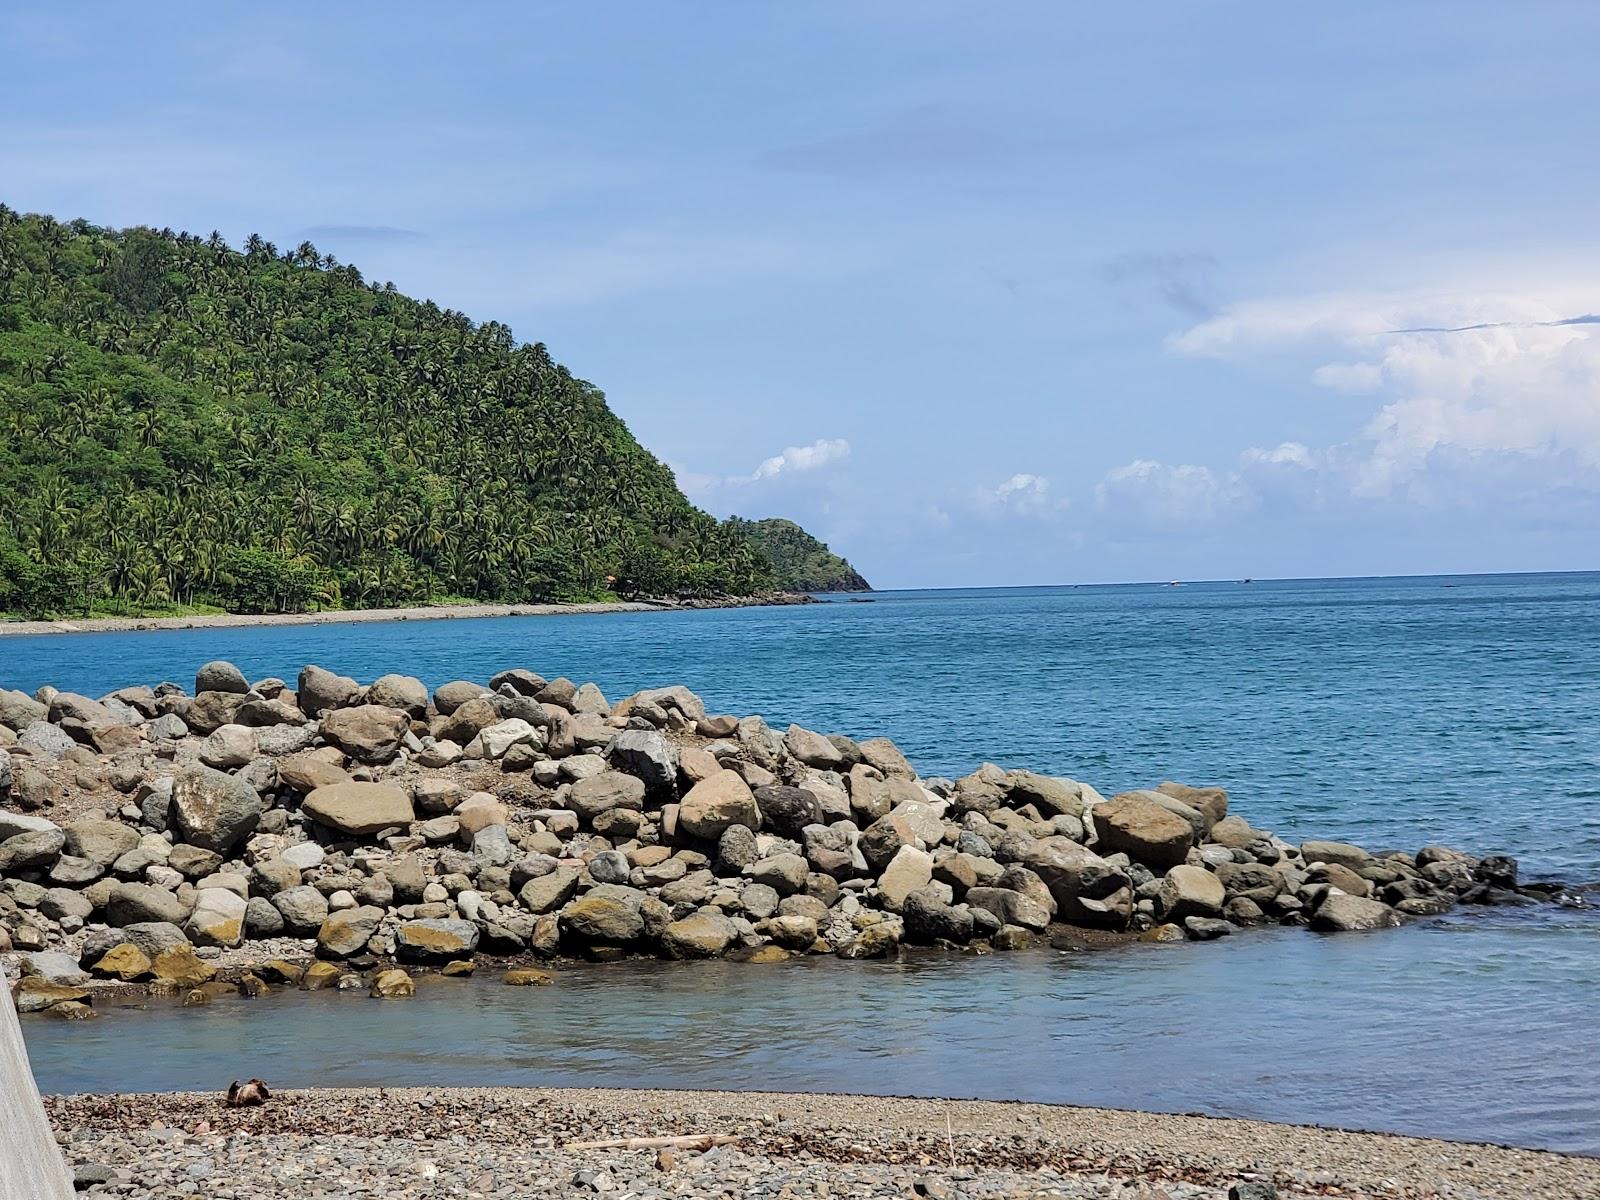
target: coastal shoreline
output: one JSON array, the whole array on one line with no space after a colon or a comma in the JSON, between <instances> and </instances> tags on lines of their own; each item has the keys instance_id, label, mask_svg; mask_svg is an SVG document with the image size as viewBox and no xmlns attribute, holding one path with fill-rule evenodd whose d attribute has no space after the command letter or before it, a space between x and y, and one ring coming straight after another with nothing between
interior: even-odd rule
<instances>
[{"instance_id":1,"label":"coastal shoreline","mask_svg":"<svg viewBox=\"0 0 1600 1200\"><path fill-rule=\"evenodd\" d=\"M46 1106L72 1166L89 1179L89 1195L157 1194L163 1184L191 1177L198 1161L240 1192L264 1199L303 1195L310 1181L394 1196L465 1194L523 1195L659 1188L682 1194L773 1193L792 1183L804 1194L851 1194L1139 1196L1221 1199L1233 1185L1276 1186L1278 1195L1600 1197L1600 1160L1521 1148L1236 1119L1030 1103L797 1093L503 1088L318 1089L277 1093L261 1108L227 1109L220 1092L47 1097ZM669 1152L664 1171L656 1148L576 1147L569 1143L696 1135L734 1139L705 1153L686 1147ZM303 1175L283 1171L285 1163L304 1164ZM592 1186L602 1172L611 1184Z\"/></svg>"},{"instance_id":2,"label":"coastal shoreline","mask_svg":"<svg viewBox=\"0 0 1600 1200\"><path fill-rule=\"evenodd\" d=\"M658 600L576 603L546 603L419 605L374 609L329 610L320 612L244 614L221 613L162 617L98 617L68 620L46 620L0 621L0 636L33 636L82 633L143 632L155 631L402 622L473 618L584 615L635 612L671 612L721 608L783 606L814 602L804 593L772 593L753 597L708 601L674 602Z\"/></svg>"}]
</instances>

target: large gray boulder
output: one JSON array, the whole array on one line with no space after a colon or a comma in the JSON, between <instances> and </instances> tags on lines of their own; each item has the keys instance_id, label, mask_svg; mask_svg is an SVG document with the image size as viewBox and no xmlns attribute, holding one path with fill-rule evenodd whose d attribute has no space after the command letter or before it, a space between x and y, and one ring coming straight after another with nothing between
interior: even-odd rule
<instances>
[{"instance_id":1,"label":"large gray boulder","mask_svg":"<svg viewBox=\"0 0 1600 1200\"><path fill-rule=\"evenodd\" d=\"M616 809L643 810L646 786L638 777L618 771L609 770L587 778L581 779L571 785L567 800L568 806L586 820L592 821L602 813Z\"/></svg>"},{"instance_id":2,"label":"large gray boulder","mask_svg":"<svg viewBox=\"0 0 1600 1200\"><path fill-rule=\"evenodd\" d=\"M684 959L716 957L724 952L738 938L738 929L727 916L715 910L700 910L665 926L661 936L663 949L673 958Z\"/></svg>"},{"instance_id":3,"label":"large gray boulder","mask_svg":"<svg viewBox=\"0 0 1600 1200\"><path fill-rule=\"evenodd\" d=\"M239 778L199 764L194 764L181 769L174 778L171 811L184 842L225 855L256 829L264 809L262 798L254 788Z\"/></svg>"},{"instance_id":4,"label":"large gray boulder","mask_svg":"<svg viewBox=\"0 0 1600 1200\"><path fill-rule=\"evenodd\" d=\"M48 867L61 855L65 842L65 835L60 829L20 833L0 843L0 877L27 870Z\"/></svg>"},{"instance_id":5,"label":"large gray boulder","mask_svg":"<svg viewBox=\"0 0 1600 1200\"><path fill-rule=\"evenodd\" d=\"M1030 841L1023 849L1022 863L1042 880L1056 904L1058 918L1066 922L1115 928L1125 928L1132 914L1133 896L1131 881L1123 871L1097 854L1063 837L1052 836Z\"/></svg>"},{"instance_id":6,"label":"large gray boulder","mask_svg":"<svg viewBox=\"0 0 1600 1200\"><path fill-rule=\"evenodd\" d=\"M86 934L80 951L79 960L82 965L92 966L117 945L129 944L134 946L149 959L153 960L166 950L189 946L188 938L178 924L169 922L138 922L118 927L98 928Z\"/></svg>"},{"instance_id":7,"label":"large gray boulder","mask_svg":"<svg viewBox=\"0 0 1600 1200\"><path fill-rule=\"evenodd\" d=\"M365 704L351 707L341 707L325 714L321 722L322 735L356 761L371 764L382 764L394 759L409 728L409 721L404 711L375 704Z\"/></svg>"},{"instance_id":8,"label":"large gray boulder","mask_svg":"<svg viewBox=\"0 0 1600 1200\"><path fill-rule=\"evenodd\" d=\"M607 758L617 769L636 776L644 782L648 794L661 799L676 799L679 758L676 747L659 733L652 730L629 730L618 734L607 749Z\"/></svg>"},{"instance_id":9,"label":"large gray boulder","mask_svg":"<svg viewBox=\"0 0 1600 1200\"><path fill-rule=\"evenodd\" d=\"M421 717L426 712L429 696L426 686L418 678L397 674L387 674L374 681L368 689L367 699L369 703L403 711L414 717Z\"/></svg>"},{"instance_id":10,"label":"large gray boulder","mask_svg":"<svg viewBox=\"0 0 1600 1200\"><path fill-rule=\"evenodd\" d=\"M243 694L249 692L249 684L240 669L229 661L215 660L202 665L196 672L194 690L196 695L208 691Z\"/></svg>"},{"instance_id":11,"label":"large gray boulder","mask_svg":"<svg viewBox=\"0 0 1600 1200\"><path fill-rule=\"evenodd\" d=\"M23 692L0 688L0 723L19 733L34 721L45 721L48 714L48 708Z\"/></svg>"},{"instance_id":12,"label":"large gray boulder","mask_svg":"<svg viewBox=\"0 0 1600 1200\"><path fill-rule=\"evenodd\" d=\"M297 696L300 709L314 718L325 712L337 709L353 703L360 690L360 686L353 678L338 675L321 667L311 664L303 668L298 677Z\"/></svg>"},{"instance_id":13,"label":"large gray boulder","mask_svg":"<svg viewBox=\"0 0 1600 1200\"><path fill-rule=\"evenodd\" d=\"M270 902L282 916L284 922L292 932L303 934L318 931L330 913L327 900L317 888L302 884L277 892L271 896Z\"/></svg>"},{"instance_id":14,"label":"large gray boulder","mask_svg":"<svg viewBox=\"0 0 1600 1200\"><path fill-rule=\"evenodd\" d=\"M25 749L37 751L51 758L60 759L77 745L72 738L59 727L44 719L38 719L27 723L20 732L18 745Z\"/></svg>"},{"instance_id":15,"label":"large gray boulder","mask_svg":"<svg viewBox=\"0 0 1600 1200\"><path fill-rule=\"evenodd\" d=\"M128 882L120 884L112 891L106 906L107 923L113 926L125 926L150 923L158 923L180 926L189 915L190 907L174 893L151 884Z\"/></svg>"},{"instance_id":16,"label":"large gray boulder","mask_svg":"<svg viewBox=\"0 0 1600 1200\"><path fill-rule=\"evenodd\" d=\"M108 867L139 844L139 833L119 821L85 818L73 822L62 829L65 836L64 853L93 863L103 868Z\"/></svg>"},{"instance_id":17,"label":"large gray boulder","mask_svg":"<svg viewBox=\"0 0 1600 1200\"><path fill-rule=\"evenodd\" d=\"M1312 915L1310 924L1313 929L1325 932L1366 931L1400 926L1405 919L1392 908L1380 901L1349 895L1336 891L1330 891Z\"/></svg>"},{"instance_id":18,"label":"large gray boulder","mask_svg":"<svg viewBox=\"0 0 1600 1200\"><path fill-rule=\"evenodd\" d=\"M927 944L942 941L963 944L971 940L974 933L974 918L968 908L949 905L936 889L926 887L911 892L905 897L902 907L906 941Z\"/></svg>"}]
</instances>

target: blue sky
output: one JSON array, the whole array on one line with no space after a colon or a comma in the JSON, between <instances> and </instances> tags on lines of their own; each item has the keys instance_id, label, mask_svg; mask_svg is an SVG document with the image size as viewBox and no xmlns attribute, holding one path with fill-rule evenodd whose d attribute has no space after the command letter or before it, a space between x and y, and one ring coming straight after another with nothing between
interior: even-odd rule
<instances>
[{"instance_id":1,"label":"blue sky","mask_svg":"<svg viewBox=\"0 0 1600 1200\"><path fill-rule=\"evenodd\" d=\"M0 199L23 210L315 244L408 292L511 326L593 381L697 501L719 514L791 515L828 540L880 586L1600 567L1600 322L1600 184L1592 125L1600 100L1600 5L1577 4L946 4L387 5L377 17L354 5L6 5L0 28Z\"/></svg>"}]
</instances>

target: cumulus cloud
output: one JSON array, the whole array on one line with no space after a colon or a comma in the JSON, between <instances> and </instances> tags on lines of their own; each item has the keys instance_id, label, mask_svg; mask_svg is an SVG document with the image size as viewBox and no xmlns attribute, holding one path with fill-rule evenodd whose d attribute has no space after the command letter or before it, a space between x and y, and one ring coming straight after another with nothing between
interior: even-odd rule
<instances>
[{"instance_id":1,"label":"cumulus cloud","mask_svg":"<svg viewBox=\"0 0 1600 1200\"><path fill-rule=\"evenodd\" d=\"M1355 494L1377 498L1397 491L1424 488L1431 472L1488 469L1487 460L1511 458L1555 467L1564 483L1600 484L1600 332L1590 315L1595 287L1520 292L1484 291L1319 296L1241 304L1198 324L1169 340L1177 353L1246 361L1270 355L1303 358L1311 381L1329 390L1378 396L1380 405L1347 444L1316 452L1300 446L1299 466L1339 466Z\"/></svg>"},{"instance_id":2,"label":"cumulus cloud","mask_svg":"<svg viewBox=\"0 0 1600 1200\"><path fill-rule=\"evenodd\" d=\"M1061 512L1069 507L1069 500L1052 496L1050 480L1046 477L1030 473L1016 473L993 487L976 487L972 494L973 503L979 511L993 515L1046 516Z\"/></svg>"},{"instance_id":3,"label":"cumulus cloud","mask_svg":"<svg viewBox=\"0 0 1600 1200\"><path fill-rule=\"evenodd\" d=\"M803 446L791 446L765 459L747 474L721 475L692 470L682 464L668 463L679 485L690 498L714 512L725 512L742 503L759 497L763 503L786 496L793 498L815 493L816 487L806 481L817 474L833 475L821 469L848 458L851 451L850 442L841 438L823 438Z\"/></svg>"},{"instance_id":4,"label":"cumulus cloud","mask_svg":"<svg viewBox=\"0 0 1600 1200\"><path fill-rule=\"evenodd\" d=\"M786 447L782 452L766 459L745 479L749 482L756 482L816 469L848 457L851 448L847 439L819 439L807 445Z\"/></svg>"},{"instance_id":5,"label":"cumulus cloud","mask_svg":"<svg viewBox=\"0 0 1600 1200\"><path fill-rule=\"evenodd\" d=\"M1192 464L1170 464L1142 458L1108 472L1095 489L1095 506L1099 512L1132 517L1154 526L1171 526L1208 521L1223 513L1253 505L1254 496L1237 473L1219 473L1205 466Z\"/></svg>"}]
</instances>

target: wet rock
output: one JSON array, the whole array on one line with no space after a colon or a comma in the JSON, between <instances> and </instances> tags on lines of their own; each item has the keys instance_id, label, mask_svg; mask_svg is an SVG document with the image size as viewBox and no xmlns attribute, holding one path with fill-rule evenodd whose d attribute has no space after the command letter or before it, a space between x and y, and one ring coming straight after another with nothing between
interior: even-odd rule
<instances>
[{"instance_id":1,"label":"wet rock","mask_svg":"<svg viewBox=\"0 0 1600 1200\"><path fill-rule=\"evenodd\" d=\"M559 915L562 931L587 942L624 943L637 939L644 931L644 919L640 911L645 894L634 889L612 885L599 885L565 907Z\"/></svg>"},{"instance_id":2,"label":"wet rock","mask_svg":"<svg viewBox=\"0 0 1600 1200\"><path fill-rule=\"evenodd\" d=\"M371 906L360 906L330 913L319 929L317 939L319 952L334 957L350 957L363 951L383 920L384 910Z\"/></svg>"},{"instance_id":3,"label":"wet rock","mask_svg":"<svg viewBox=\"0 0 1600 1200\"><path fill-rule=\"evenodd\" d=\"M1404 918L1393 909L1379 901L1330 891L1312 914L1310 924L1313 929L1326 932L1364 931L1395 927L1403 923Z\"/></svg>"},{"instance_id":4,"label":"wet rock","mask_svg":"<svg viewBox=\"0 0 1600 1200\"><path fill-rule=\"evenodd\" d=\"M396 931L396 952L399 957L412 960L448 960L471 956L476 951L480 935L477 926L468 921L449 919L422 919L403 922Z\"/></svg>"},{"instance_id":5,"label":"wet rock","mask_svg":"<svg viewBox=\"0 0 1600 1200\"><path fill-rule=\"evenodd\" d=\"M946 902L941 894L931 888L919 888L905 897L902 907L906 940L925 944L943 941L964 944L972 938L974 931L974 917L967 908L954 906Z\"/></svg>"},{"instance_id":6,"label":"wet rock","mask_svg":"<svg viewBox=\"0 0 1600 1200\"><path fill-rule=\"evenodd\" d=\"M1023 865L1036 874L1045 885L1056 905L1058 919L1078 924L1124 928L1132 915L1133 897L1130 879L1125 872L1096 853L1064 838L1048 837L1032 840L1024 846Z\"/></svg>"},{"instance_id":7,"label":"wet rock","mask_svg":"<svg viewBox=\"0 0 1600 1200\"><path fill-rule=\"evenodd\" d=\"M1346 843L1331 841L1308 841L1301 844L1301 855L1308 865L1320 862L1341 866L1357 872L1371 861L1372 856L1359 847Z\"/></svg>"},{"instance_id":8,"label":"wet rock","mask_svg":"<svg viewBox=\"0 0 1600 1200\"><path fill-rule=\"evenodd\" d=\"M1201 866L1179 865L1170 869L1162 881L1157 897L1157 914L1163 921L1180 922L1189 916L1214 917L1219 915L1226 900L1226 891L1219 877Z\"/></svg>"},{"instance_id":9,"label":"wet rock","mask_svg":"<svg viewBox=\"0 0 1600 1200\"><path fill-rule=\"evenodd\" d=\"M390 968L379 972L372 982L369 993L372 998L387 999L414 997L416 987L414 980L403 970L396 968Z\"/></svg>"},{"instance_id":10,"label":"wet rock","mask_svg":"<svg viewBox=\"0 0 1600 1200\"><path fill-rule=\"evenodd\" d=\"M738 930L731 920L719 912L702 910L687 917L668 924L662 934L662 947L672 957L682 959L715 957L722 954L737 938Z\"/></svg>"}]
</instances>

